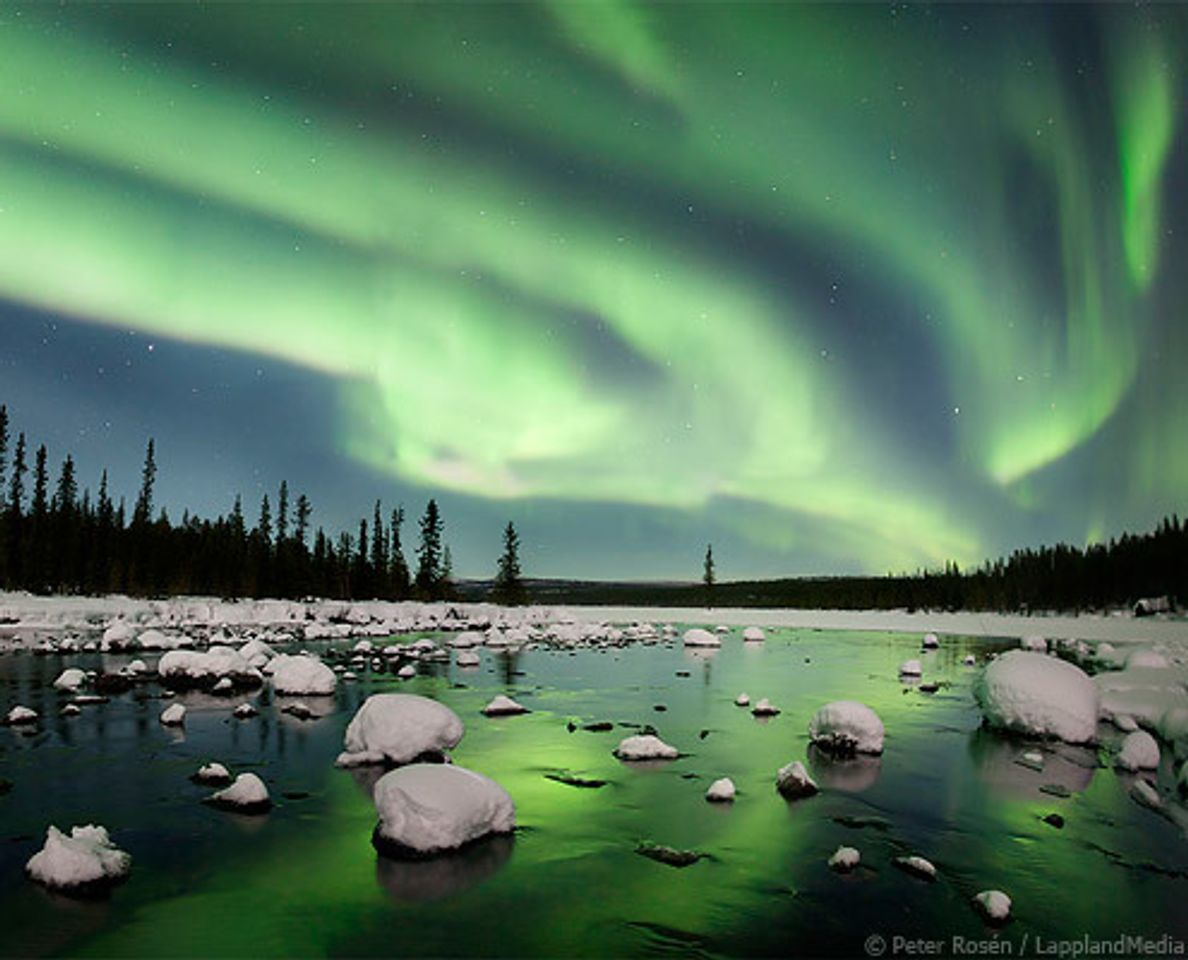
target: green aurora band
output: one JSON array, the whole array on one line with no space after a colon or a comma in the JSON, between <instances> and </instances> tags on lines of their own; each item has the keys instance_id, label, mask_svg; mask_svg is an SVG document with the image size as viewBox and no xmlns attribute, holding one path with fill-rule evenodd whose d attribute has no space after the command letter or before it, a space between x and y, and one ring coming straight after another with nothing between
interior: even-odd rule
<instances>
[{"instance_id":1,"label":"green aurora band","mask_svg":"<svg viewBox=\"0 0 1188 960\"><path fill-rule=\"evenodd\" d=\"M838 562L872 570L981 559L994 544L995 511L1041 512L1065 496L1044 475L1095 442L1128 402L1157 331L1167 181L1183 105L1184 16L1176 9L1063 11L1095 43L1100 61L1085 75L1035 10L903 11L833 6L647 5L617 1L516 7L444 5L4 8L0 24L0 297L79 320L267 355L334 378L342 387L341 446L350 456L415 485L489 498L623 503L696 512L724 502L751 506L733 518L742 536L782 552L802 547L797 517L810 517ZM866 323L927 341L940 369L845 335L845 316L822 308L821 275L772 269L704 224L701 213L754 228L826 262L884 279L887 313ZM905 391L922 391L935 408L934 444L917 450L899 436L898 410L859 389L868 366L892 362ZM1167 470L1149 448L1136 461L1132 495L1171 510L1185 467ZM1077 536L1114 525L1108 490L1090 489ZM561 173L572 166L604 172L605 188L572 187ZM656 209L679 197L686 219ZM985 508L971 513L960 487Z\"/></svg>"}]
</instances>

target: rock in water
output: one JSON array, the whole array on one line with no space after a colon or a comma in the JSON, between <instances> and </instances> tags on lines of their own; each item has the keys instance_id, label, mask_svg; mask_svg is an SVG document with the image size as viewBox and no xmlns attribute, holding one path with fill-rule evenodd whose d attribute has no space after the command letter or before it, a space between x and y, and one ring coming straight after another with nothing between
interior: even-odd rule
<instances>
[{"instance_id":1,"label":"rock in water","mask_svg":"<svg viewBox=\"0 0 1188 960\"><path fill-rule=\"evenodd\" d=\"M398 858L419 858L445 853L493 834L507 834L515 828L515 811L512 799L502 787L485 776L454 765L414 764L387 773L375 784L374 799L380 819L373 833L373 845L383 854Z\"/></svg>"},{"instance_id":2,"label":"rock in water","mask_svg":"<svg viewBox=\"0 0 1188 960\"><path fill-rule=\"evenodd\" d=\"M721 639L708 631L701 628L693 628L685 632L683 638L683 642L686 647L704 647L715 648L721 646Z\"/></svg>"},{"instance_id":3,"label":"rock in water","mask_svg":"<svg viewBox=\"0 0 1188 960\"><path fill-rule=\"evenodd\" d=\"M78 668L66 668L55 681L53 685L55 689L73 692L77 690L86 683L86 675L84 671Z\"/></svg>"},{"instance_id":4,"label":"rock in water","mask_svg":"<svg viewBox=\"0 0 1188 960\"><path fill-rule=\"evenodd\" d=\"M1146 769L1157 769L1160 761L1160 750L1157 742L1148 732L1138 730L1128 734L1123 740L1121 750L1116 760L1116 765L1124 770L1135 771Z\"/></svg>"},{"instance_id":5,"label":"rock in water","mask_svg":"<svg viewBox=\"0 0 1188 960\"><path fill-rule=\"evenodd\" d=\"M230 773L221 763L213 762L201 767L191 778L194 782L215 785L229 784L232 780Z\"/></svg>"},{"instance_id":6,"label":"rock in water","mask_svg":"<svg viewBox=\"0 0 1188 960\"><path fill-rule=\"evenodd\" d=\"M898 672L901 677L918 677L922 675L922 668L919 659L911 659L901 663Z\"/></svg>"},{"instance_id":7,"label":"rock in water","mask_svg":"<svg viewBox=\"0 0 1188 960\"><path fill-rule=\"evenodd\" d=\"M781 711L771 704L768 699L764 698L758 701L752 709L752 714L757 717L769 717L778 715Z\"/></svg>"},{"instance_id":8,"label":"rock in water","mask_svg":"<svg viewBox=\"0 0 1188 960\"><path fill-rule=\"evenodd\" d=\"M1003 655L987 666L975 684L974 692L987 724L994 727L1035 736L1055 737L1070 743L1086 743L1095 740L1099 705L1099 689L1083 671L1071 663L1039 653L1015 650Z\"/></svg>"},{"instance_id":9,"label":"rock in water","mask_svg":"<svg viewBox=\"0 0 1188 960\"><path fill-rule=\"evenodd\" d=\"M848 755L856 753L881 754L884 746L884 726L877 714L867 705L853 701L835 701L819 709L809 723L809 737L821 749L837 754Z\"/></svg>"},{"instance_id":10,"label":"rock in water","mask_svg":"<svg viewBox=\"0 0 1188 960\"><path fill-rule=\"evenodd\" d=\"M266 786L255 773L244 773L237 777L232 785L211 795L207 801L213 805L246 813L263 813L271 807L270 795Z\"/></svg>"},{"instance_id":11,"label":"rock in water","mask_svg":"<svg viewBox=\"0 0 1188 960\"><path fill-rule=\"evenodd\" d=\"M828 867L839 872L848 872L854 869L860 862L860 854L857 849L846 846L840 846L828 860Z\"/></svg>"},{"instance_id":12,"label":"rock in water","mask_svg":"<svg viewBox=\"0 0 1188 960\"><path fill-rule=\"evenodd\" d=\"M744 692L739 694L735 699L735 704L740 707L745 707L750 705L750 698L748 694Z\"/></svg>"},{"instance_id":13,"label":"rock in water","mask_svg":"<svg viewBox=\"0 0 1188 960\"><path fill-rule=\"evenodd\" d=\"M309 696L325 696L334 695L337 683L337 679L332 669L320 661L312 657L298 655L294 656L280 655L273 658L269 664L274 688L279 694Z\"/></svg>"},{"instance_id":14,"label":"rock in water","mask_svg":"<svg viewBox=\"0 0 1188 960\"><path fill-rule=\"evenodd\" d=\"M186 710L184 705L175 703L166 708L161 714L159 718L161 724L167 726L180 726L184 725Z\"/></svg>"},{"instance_id":15,"label":"rock in water","mask_svg":"<svg viewBox=\"0 0 1188 960\"><path fill-rule=\"evenodd\" d=\"M641 855L673 867L682 868L691 865L707 855L696 851L680 850L670 847L647 842L643 842L636 846L636 852Z\"/></svg>"},{"instance_id":16,"label":"rock in water","mask_svg":"<svg viewBox=\"0 0 1188 960\"><path fill-rule=\"evenodd\" d=\"M503 695L497 695L482 709L482 713L487 716L502 716L523 714L529 712L527 708L523 706L513 699Z\"/></svg>"},{"instance_id":17,"label":"rock in water","mask_svg":"<svg viewBox=\"0 0 1188 960\"><path fill-rule=\"evenodd\" d=\"M17 705L10 709L6 717L6 723L13 726L28 725L36 723L39 715L36 711L21 705Z\"/></svg>"},{"instance_id":18,"label":"rock in water","mask_svg":"<svg viewBox=\"0 0 1188 960\"><path fill-rule=\"evenodd\" d=\"M936 869L932 863L922 857L914 855L893 858L893 864L901 869L918 877L932 882L936 881Z\"/></svg>"},{"instance_id":19,"label":"rock in water","mask_svg":"<svg viewBox=\"0 0 1188 960\"><path fill-rule=\"evenodd\" d=\"M1009 919L1012 903L1011 898L1003 892L996 890L979 892L973 899L974 904L982 915L989 921L996 923L1002 923Z\"/></svg>"},{"instance_id":20,"label":"rock in water","mask_svg":"<svg viewBox=\"0 0 1188 960\"><path fill-rule=\"evenodd\" d=\"M622 740L613 753L619 760L634 761L664 759L675 759L679 757L679 751L674 747L666 743L654 735L647 734L628 737Z\"/></svg>"},{"instance_id":21,"label":"rock in water","mask_svg":"<svg viewBox=\"0 0 1188 960\"><path fill-rule=\"evenodd\" d=\"M779 770L777 774L777 790L787 799L791 800L811 796L819 792L818 786L808 773L802 762L798 761L793 761Z\"/></svg>"},{"instance_id":22,"label":"rock in water","mask_svg":"<svg viewBox=\"0 0 1188 960\"><path fill-rule=\"evenodd\" d=\"M743 635L744 642L761 642L765 641L765 632L760 628L756 626L750 626L745 629Z\"/></svg>"},{"instance_id":23,"label":"rock in water","mask_svg":"<svg viewBox=\"0 0 1188 960\"><path fill-rule=\"evenodd\" d=\"M336 761L339 766L353 766L365 764L405 764L426 756L441 758L461 740L465 728L460 718L446 706L424 697L408 694L378 694L367 698L346 729L344 751Z\"/></svg>"},{"instance_id":24,"label":"rock in water","mask_svg":"<svg viewBox=\"0 0 1188 960\"><path fill-rule=\"evenodd\" d=\"M31 879L48 887L68 893L84 893L103 889L125 878L131 869L131 856L112 844L105 827L89 825L72 829L69 837L52 825L48 828L44 847L26 863L26 872Z\"/></svg>"},{"instance_id":25,"label":"rock in water","mask_svg":"<svg viewBox=\"0 0 1188 960\"><path fill-rule=\"evenodd\" d=\"M733 782L730 778L721 778L713 782L708 789L705 796L706 801L722 803L725 802L733 802L736 795L736 788Z\"/></svg>"}]
</instances>

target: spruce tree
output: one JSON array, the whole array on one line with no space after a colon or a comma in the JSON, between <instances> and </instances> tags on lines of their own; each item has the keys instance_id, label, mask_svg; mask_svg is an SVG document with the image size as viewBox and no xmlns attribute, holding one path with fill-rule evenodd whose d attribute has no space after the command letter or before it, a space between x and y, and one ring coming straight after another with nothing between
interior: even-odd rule
<instances>
[{"instance_id":1,"label":"spruce tree","mask_svg":"<svg viewBox=\"0 0 1188 960\"><path fill-rule=\"evenodd\" d=\"M439 598L442 576L442 546L443 524L435 499L430 499L419 523L420 533L420 541L417 552L418 566L415 582L418 594L424 599L435 599Z\"/></svg>"},{"instance_id":2,"label":"spruce tree","mask_svg":"<svg viewBox=\"0 0 1188 960\"><path fill-rule=\"evenodd\" d=\"M508 605L523 605L526 601L526 591L521 575L519 556L519 538L513 523L508 521L503 533L503 552L499 559L491 598L497 603Z\"/></svg>"},{"instance_id":3,"label":"spruce tree","mask_svg":"<svg viewBox=\"0 0 1188 960\"><path fill-rule=\"evenodd\" d=\"M145 526L150 522L152 515L153 491L157 470L155 462L155 443L151 437L148 442L142 472L142 482L139 494L134 508L132 522L134 526Z\"/></svg>"},{"instance_id":4,"label":"spruce tree","mask_svg":"<svg viewBox=\"0 0 1188 960\"><path fill-rule=\"evenodd\" d=\"M390 591L394 599L404 599L408 595L410 584L410 578L409 569L402 550L401 529L404 519L404 512L402 506L392 510L390 526L390 561L389 565L391 581Z\"/></svg>"},{"instance_id":5,"label":"spruce tree","mask_svg":"<svg viewBox=\"0 0 1188 960\"><path fill-rule=\"evenodd\" d=\"M387 579L387 563L388 555L381 511L381 501L377 500L374 506L371 537L371 551L370 564L373 583L372 584L373 595L377 597L385 592L384 585Z\"/></svg>"},{"instance_id":6,"label":"spruce tree","mask_svg":"<svg viewBox=\"0 0 1188 960\"><path fill-rule=\"evenodd\" d=\"M288 520L289 496L287 482L282 480L278 494L276 533L276 541L278 552L287 538L288 532Z\"/></svg>"},{"instance_id":7,"label":"spruce tree","mask_svg":"<svg viewBox=\"0 0 1188 960\"><path fill-rule=\"evenodd\" d=\"M307 538L311 512L311 505L305 494L300 494L296 503L295 518L295 529L296 539L303 553L307 546Z\"/></svg>"},{"instance_id":8,"label":"spruce tree","mask_svg":"<svg viewBox=\"0 0 1188 960\"><path fill-rule=\"evenodd\" d=\"M5 510L4 487L7 463L7 456L9 437L9 426L7 409L5 405L0 405L0 524L2 521Z\"/></svg>"},{"instance_id":9,"label":"spruce tree","mask_svg":"<svg viewBox=\"0 0 1188 960\"><path fill-rule=\"evenodd\" d=\"M702 582L704 587L706 606L711 606L714 594L715 578L715 568L712 548L712 544L707 544L704 561Z\"/></svg>"}]
</instances>

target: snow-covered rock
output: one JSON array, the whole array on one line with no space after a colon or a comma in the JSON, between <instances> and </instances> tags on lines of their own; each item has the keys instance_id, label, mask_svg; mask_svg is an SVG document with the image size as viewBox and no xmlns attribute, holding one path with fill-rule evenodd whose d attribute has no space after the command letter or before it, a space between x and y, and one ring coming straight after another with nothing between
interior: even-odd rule
<instances>
[{"instance_id":1,"label":"snow-covered rock","mask_svg":"<svg viewBox=\"0 0 1188 960\"><path fill-rule=\"evenodd\" d=\"M761 698L754 706L751 711L754 716L759 717L768 717L778 715L780 712L779 708L773 706L767 698Z\"/></svg>"},{"instance_id":2,"label":"snow-covered rock","mask_svg":"<svg viewBox=\"0 0 1188 960\"><path fill-rule=\"evenodd\" d=\"M234 685L230 677L221 677L211 689L212 693L218 695L231 695L234 691Z\"/></svg>"},{"instance_id":3,"label":"snow-covered rock","mask_svg":"<svg viewBox=\"0 0 1188 960\"><path fill-rule=\"evenodd\" d=\"M939 647L940 643L938 636L934 633L930 632L923 637L922 646L925 649L935 649Z\"/></svg>"},{"instance_id":4,"label":"snow-covered rock","mask_svg":"<svg viewBox=\"0 0 1188 960\"><path fill-rule=\"evenodd\" d=\"M186 709L184 705L175 703L166 708L160 715L159 719L160 723L166 726L183 726L186 713Z\"/></svg>"},{"instance_id":5,"label":"snow-covered rock","mask_svg":"<svg viewBox=\"0 0 1188 960\"><path fill-rule=\"evenodd\" d=\"M963 665L968 666L975 666L977 662L976 657L972 654L967 654L962 661Z\"/></svg>"},{"instance_id":6,"label":"snow-covered rock","mask_svg":"<svg viewBox=\"0 0 1188 960\"><path fill-rule=\"evenodd\" d=\"M386 773L376 784L373 797L380 818L373 834L373 843L380 852L390 856L419 858L450 851L493 834L509 834L515 827L515 810L513 800L502 787L485 776L454 765L415 764Z\"/></svg>"},{"instance_id":7,"label":"snow-covered rock","mask_svg":"<svg viewBox=\"0 0 1188 960\"><path fill-rule=\"evenodd\" d=\"M1157 769L1160 761L1160 753L1159 746L1155 738L1145 731L1138 730L1130 733L1123 739L1121 750L1116 759L1116 766L1129 771L1136 771L1146 769Z\"/></svg>"},{"instance_id":8,"label":"snow-covered rock","mask_svg":"<svg viewBox=\"0 0 1188 960\"><path fill-rule=\"evenodd\" d=\"M922 669L920 660L916 659L909 659L900 664L898 672L900 676L907 677L918 677L922 675Z\"/></svg>"},{"instance_id":9,"label":"snow-covered rock","mask_svg":"<svg viewBox=\"0 0 1188 960\"><path fill-rule=\"evenodd\" d=\"M1071 743L1087 743L1095 739L1100 699L1097 686L1081 669L1068 662L1033 652L1014 650L1003 655L987 666L975 684L974 693L989 726L1036 736L1056 737Z\"/></svg>"},{"instance_id":10,"label":"snow-covered rock","mask_svg":"<svg viewBox=\"0 0 1188 960\"><path fill-rule=\"evenodd\" d=\"M721 641L719 637L704 629L700 628L692 628L685 632L683 639L684 646L689 647L701 647L716 648L721 646Z\"/></svg>"},{"instance_id":11,"label":"snow-covered rock","mask_svg":"<svg viewBox=\"0 0 1188 960\"><path fill-rule=\"evenodd\" d=\"M252 639L243 644L238 650L239 654L250 666L258 669L264 666L278 654L266 643L259 639Z\"/></svg>"},{"instance_id":12,"label":"snow-covered rock","mask_svg":"<svg viewBox=\"0 0 1188 960\"><path fill-rule=\"evenodd\" d=\"M628 761L638 761L662 759L676 759L679 755L679 750L663 741L655 735L646 734L631 736L623 739L613 753L618 759Z\"/></svg>"},{"instance_id":13,"label":"snow-covered rock","mask_svg":"<svg viewBox=\"0 0 1188 960\"><path fill-rule=\"evenodd\" d=\"M161 657L157 669L160 677L174 686L211 686L225 676L240 684L260 684L261 676L233 647L217 646L204 651L180 650L170 650Z\"/></svg>"},{"instance_id":14,"label":"snow-covered rock","mask_svg":"<svg viewBox=\"0 0 1188 960\"><path fill-rule=\"evenodd\" d=\"M479 666L481 662L479 654L470 649L462 649L456 655L455 663L460 667L475 667Z\"/></svg>"},{"instance_id":15,"label":"snow-covered rock","mask_svg":"<svg viewBox=\"0 0 1188 960\"><path fill-rule=\"evenodd\" d=\"M1128 714L1116 714L1110 718L1113 725L1119 730L1125 733L1130 733L1139 729L1137 722L1134 717Z\"/></svg>"},{"instance_id":16,"label":"snow-covered rock","mask_svg":"<svg viewBox=\"0 0 1188 960\"><path fill-rule=\"evenodd\" d=\"M730 778L721 778L712 782L705 795L705 800L712 802L731 802L735 799L736 793L736 786Z\"/></svg>"},{"instance_id":17,"label":"snow-covered rock","mask_svg":"<svg viewBox=\"0 0 1188 960\"><path fill-rule=\"evenodd\" d=\"M6 723L13 726L33 724L37 722L39 716L36 710L21 705L17 705L10 709L6 716Z\"/></svg>"},{"instance_id":18,"label":"snow-covered rock","mask_svg":"<svg viewBox=\"0 0 1188 960\"><path fill-rule=\"evenodd\" d=\"M1020 638L1020 649L1036 652L1046 653L1048 648L1048 644L1045 637L1036 635L1030 635Z\"/></svg>"},{"instance_id":19,"label":"snow-covered rock","mask_svg":"<svg viewBox=\"0 0 1188 960\"><path fill-rule=\"evenodd\" d=\"M1126 657L1125 666L1127 670L1138 668L1151 669L1167 669L1170 665L1166 657L1162 654L1156 651L1148 649L1140 649L1132 652Z\"/></svg>"},{"instance_id":20,"label":"snow-covered rock","mask_svg":"<svg viewBox=\"0 0 1188 960\"><path fill-rule=\"evenodd\" d=\"M230 783L232 778L229 772L225 766L216 762L211 762L200 767L197 772L193 775L192 779L197 782L217 785Z\"/></svg>"},{"instance_id":21,"label":"snow-covered rock","mask_svg":"<svg viewBox=\"0 0 1188 960\"><path fill-rule=\"evenodd\" d=\"M118 621L106 627L102 637L102 644L104 649L114 648L118 649L132 643L135 638L135 630L128 622Z\"/></svg>"},{"instance_id":22,"label":"snow-covered rock","mask_svg":"<svg viewBox=\"0 0 1188 960\"><path fill-rule=\"evenodd\" d=\"M127 664L126 671L130 674L139 677L148 672L148 667L144 660L137 658Z\"/></svg>"},{"instance_id":23,"label":"snow-covered rock","mask_svg":"<svg viewBox=\"0 0 1188 960\"><path fill-rule=\"evenodd\" d=\"M795 799L811 796L819 792L819 788L806 769L802 761L794 761L779 769L776 780L777 789L786 799Z\"/></svg>"},{"instance_id":24,"label":"snow-covered rock","mask_svg":"<svg viewBox=\"0 0 1188 960\"><path fill-rule=\"evenodd\" d=\"M982 891L973 897L973 902L977 908L987 920L998 923L1005 921L1009 918L1012 905L1011 898L1006 894L998 890Z\"/></svg>"},{"instance_id":25,"label":"snow-covered rock","mask_svg":"<svg viewBox=\"0 0 1188 960\"><path fill-rule=\"evenodd\" d=\"M845 754L855 753L878 754L883 752L885 732L883 723L874 710L864 704L854 701L834 701L819 709L809 723L809 737L815 745L829 752Z\"/></svg>"},{"instance_id":26,"label":"snow-covered rock","mask_svg":"<svg viewBox=\"0 0 1188 960\"><path fill-rule=\"evenodd\" d=\"M302 655L278 655L270 662L273 687L278 693L286 695L317 696L328 696L334 694L337 684L337 679L332 669L316 658Z\"/></svg>"},{"instance_id":27,"label":"snow-covered rock","mask_svg":"<svg viewBox=\"0 0 1188 960\"><path fill-rule=\"evenodd\" d=\"M482 645L484 641L483 635L475 631L462 631L451 638L448 645L456 649L464 649Z\"/></svg>"},{"instance_id":28,"label":"snow-covered rock","mask_svg":"<svg viewBox=\"0 0 1188 960\"><path fill-rule=\"evenodd\" d=\"M743 640L746 642L762 642L766 639L764 630L756 626L748 626L743 633Z\"/></svg>"},{"instance_id":29,"label":"snow-covered rock","mask_svg":"<svg viewBox=\"0 0 1188 960\"><path fill-rule=\"evenodd\" d=\"M104 887L125 878L131 869L131 855L113 845L104 826L75 826L68 837L52 825L48 828L44 847L28 861L25 869L31 879L53 889L69 892Z\"/></svg>"},{"instance_id":30,"label":"snow-covered rock","mask_svg":"<svg viewBox=\"0 0 1188 960\"><path fill-rule=\"evenodd\" d=\"M249 703L240 703L233 711L233 715L239 719L248 719L258 715L258 711L256 707Z\"/></svg>"},{"instance_id":31,"label":"snow-covered rock","mask_svg":"<svg viewBox=\"0 0 1188 960\"><path fill-rule=\"evenodd\" d=\"M1154 810L1160 810L1163 806L1162 800L1156 788L1149 781L1142 779L1136 779L1130 788L1130 794L1137 802Z\"/></svg>"},{"instance_id":32,"label":"snow-covered rock","mask_svg":"<svg viewBox=\"0 0 1188 960\"><path fill-rule=\"evenodd\" d=\"M496 695L481 711L488 717L494 716L515 715L529 712L527 708L523 706L513 699L503 695Z\"/></svg>"},{"instance_id":33,"label":"snow-covered rock","mask_svg":"<svg viewBox=\"0 0 1188 960\"><path fill-rule=\"evenodd\" d=\"M735 699L734 703L740 707L745 707L750 705L750 698L748 694L744 692L739 694Z\"/></svg>"},{"instance_id":34,"label":"snow-covered rock","mask_svg":"<svg viewBox=\"0 0 1188 960\"><path fill-rule=\"evenodd\" d=\"M892 862L901 869L927 880L934 881L937 875L936 867L928 860L917 855L895 857Z\"/></svg>"},{"instance_id":35,"label":"snow-covered rock","mask_svg":"<svg viewBox=\"0 0 1188 960\"><path fill-rule=\"evenodd\" d=\"M336 761L339 766L353 766L367 764L406 764L424 755L443 756L461 740L465 728L460 718L446 706L424 697L408 694L377 694L368 698L359 709L347 728L344 740L344 751Z\"/></svg>"},{"instance_id":36,"label":"snow-covered rock","mask_svg":"<svg viewBox=\"0 0 1188 960\"><path fill-rule=\"evenodd\" d=\"M848 872L854 869L860 862L860 853L856 848L840 845L827 861L827 866L839 872Z\"/></svg>"},{"instance_id":37,"label":"snow-covered rock","mask_svg":"<svg viewBox=\"0 0 1188 960\"><path fill-rule=\"evenodd\" d=\"M66 703L59 712L61 716L76 716L82 713L81 707L74 703Z\"/></svg>"},{"instance_id":38,"label":"snow-covered rock","mask_svg":"<svg viewBox=\"0 0 1188 960\"><path fill-rule=\"evenodd\" d=\"M55 689L68 691L72 692L76 691L86 683L87 679L86 673L82 670L78 668L67 668L58 676L53 685Z\"/></svg>"},{"instance_id":39,"label":"snow-covered rock","mask_svg":"<svg viewBox=\"0 0 1188 960\"><path fill-rule=\"evenodd\" d=\"M411 664L408 664L400 668L396 675L402 679L410 679L416 676L417 672L415 667Z\"/></svg>"},{"instance_id":40,"label":"snow-covered rock","mask_svg":"<svg viewBox=\"0 0 1188 960\"><path fill-rule=\"evenodd\" d=\"M216 792L207 799L209 803L247 813L262 812L270 808L271 801L268 789L262 780L255 773L241 773L230 786Z\"/></svg>"}]
</instances>

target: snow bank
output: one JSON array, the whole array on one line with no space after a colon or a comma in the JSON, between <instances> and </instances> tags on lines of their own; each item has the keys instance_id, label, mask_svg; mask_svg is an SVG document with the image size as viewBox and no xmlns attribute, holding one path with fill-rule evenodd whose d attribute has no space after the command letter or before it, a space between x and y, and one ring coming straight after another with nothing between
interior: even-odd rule
<instances>
[{"instance_id":1,"label":"snow bank","mask_svg":"<svg viewBox=\"0 0 1188 960\"><path fill-rule=\"evenodd\" d=\"M676 759L679 755L679 750L663 741L658 737L653 735L635 735L622 740L613 753L619 760L634 761L665 759Z\"/></svg>"},{"instance_id":2,"label":"snow bank","mask_svg":"<svg viewBox=\"0 0 1188 960\"><path fill-rule=\"evenodd\" d=\"M31 879L53 889L78 892L115 883L127 876L131 867L131 856L113 845L104 826L75 826L68 837L52 825L48 828L44 847L28 861L25 869Z\"/></svg>"},{"instance_id":3,"label":"snow bank","mask_svg":"<svg viewBox=\"0 0 1188 960\"><path fill-rule=\"evenodd\" d=\"M515 828L515 811L512 799L502 787L485 776L457 766L434 764L414 764L385 774L375 785L374 800L380 820L373 834L373 843L381 853L399 858L426 857L450 851L493 834L508 834Z\"/></svg>"},{"instance_id":4,"label":"snow bank","mask_svg":"<svg viewBox=\"0 0 1188 960\"><path fill-rule=\"evenodd\" d=\"M716 648L721 646L721 639L703 628L693 628L685 632L683 639L684 646L689 647L705 647Z\"/></svg>"},{"instance_id":5,"label":"snow bank","mask_svg":"<svg viewBox=\"0 0 1188 960\"><path fill-rule=\"evenodd\" d=\"M882 754L885 734L883 722L870 707L855 701L835 701L820 708L809 723L809 738L820 748L830 752L845 754L855 753Z\"/></svg>"},{"instance_id":6,"label":"snow bank","mask_svg":"<svg viewBox=\"0 0 1188 960\"><path fill-rule=\"evenodd\" d=\"M987 724L993 727L1036 736L1055 737L1071 743L1087 743L1095 739L1100 699L1097 686L1083 671L1071 663L1034 652L1015 650L1003 655L987 666L975 683L974 692Z\"/></svg>"},{"instance_id":7,"label":"snow bank","mask_svg":"<svg viewBox=\"0 0 1188 960\"><path fill-rule=\"evenodd\" d=\"M1166 657L1162 654L1156 651L1148 649L1140 649L1132 652L1126 657L1125 664L1126 669L1144 668L1149 669L1167 669L1170 665Z\"/></svg>"},{"instance_id":8,"label":"snow bank","mask_svg":"<svg viewBox=\"0 0 1188 960\"><path fill-rule=\"evenodd\" d=\"M1136 731L1128 734L1123 740L1121 750L1116 759L1116 766L1129 771L1136 771L1146 769L1157 769L1159 765L1160 755L1159 745L1151 735L1144 731Z\"/></svg>"},{"instance_id":9,"label":"snow bank","mask_svg":"<svg viewBox=\"0 0 1188 960\"><path fill-rule=\"evenodd\" d=\"M270 808L271 800L267 787L255 773L243 773L237 777L232 785L211 795L208 799L209 803L247 813L263 812Z\"/></svg>"},{"instance_id":10,"label":"snow bank","mask_svg":"<svg viewBox=\"0 0 1188 960\"><path fill-rule=\"evenodd\" d=\"M736 786L730 778L721 778L712 782L705 795L705 800L712 802L731 802L735 799L736 793Z\"/></svg>"},{"instance_id":11,"label":"snow bank","mask_svg":"<svg viewBox=\"0 0 1188 960\"><path fill-rule=\"evenodd\" d=\"M464 732L464 726L460 718L446 706L424 697L408 694L378 694L367 698L347 727L344 740L344 751L336 761L339 766L351 766L367 764L406 764L424 755L443 756L460 741Z\"/></svg>"},{"instance_id":12,"label":"snow bank","mask_svg":"<svg viewBox=\"0 0 1188 960\"><path fill-rule=\"evenodd\" d=\"M335 674L326 664L313 657L301 655L277 655L270 663L273 686L277 693L289 695L303 695L326 696L333 695L336 689L337 681Z\"/></svg>"},{"instance_id":13,"label":"snow bank","mask_svg":"<svg viewBox=\"0 0 1188 960\"><path fill-rule=\"evenodd\" d=\"M776 782L777 789L786 799L796 799L813 795L820 791L818 786L808 773L802 761L793 761L778 770Z\"/></svg>"}]
</instances>

